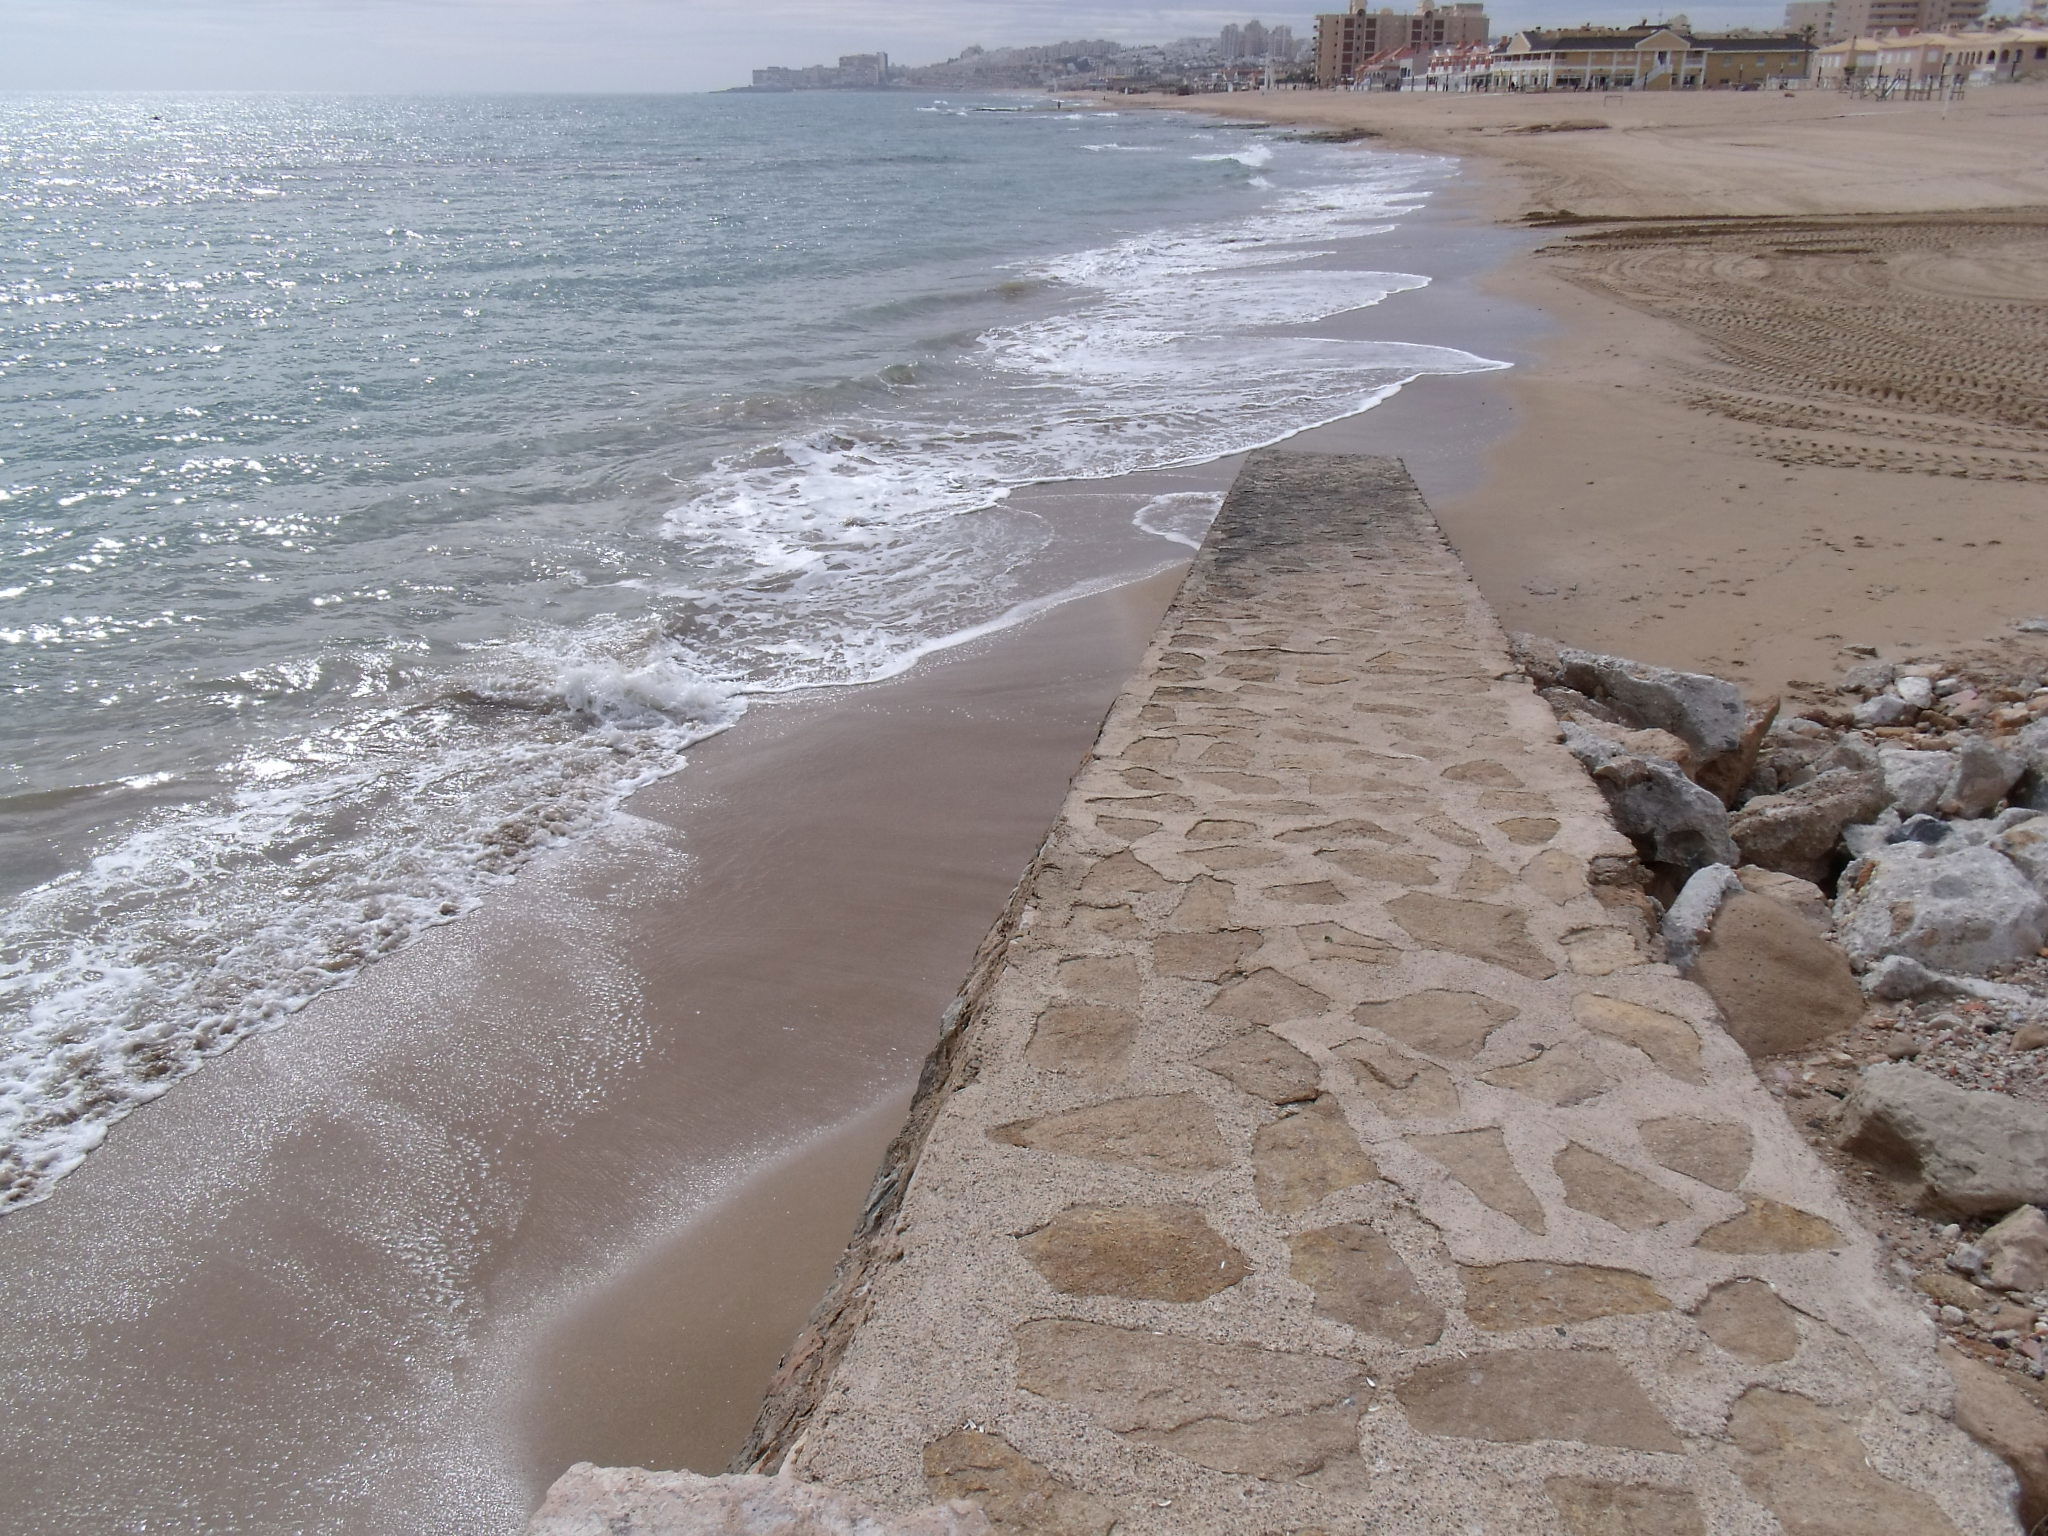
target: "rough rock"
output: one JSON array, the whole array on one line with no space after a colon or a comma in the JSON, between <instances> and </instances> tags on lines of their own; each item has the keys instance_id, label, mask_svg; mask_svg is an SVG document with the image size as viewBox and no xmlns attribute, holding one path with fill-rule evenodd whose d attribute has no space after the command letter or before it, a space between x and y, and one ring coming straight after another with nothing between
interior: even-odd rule
<instances>
[{"instance_id":1,"label":"rough rock","mask_svg":"<svg viewBox=\"0 0 2048 1536\"><path fill-rule=\"evenodd\" d=\"M1512 658L1540 690L1561 686L1564 667L1563 648L1556 642L1529 632L1513 631L1507 637Z\"/></svg>"},{"instance_id":2,"label":"rough rock","mask_svg":"<svg viewBox=\"0 0 2048 1536\"><path fill-rule=\"evenodd\" d=\"M1865 728L1879 728L1910 723L1919 713L1918 709L1897 693L1886 692L1875 695L1856 706L1852 713L1853 724Z\"/></svg>"},{"instance_id":3,"label":"rough rock","mask_svg":"<svg viewBox=\"0 0 2048 1536\"><path fill-rule=\"evenodd\" d=\"M2048 1519L2048 1412L2014 1383L2007 1372L1971 1357L1945 1344L1940 1352L1956 1383L1954 1421L1977 1441L2005 1461L2018 1479L2020 1524L2024 1531L2038 1531Z\"/></svg>"},{"instance_id":4,"label":"rough rock","mask_svg":"<svg viewBox=\"0 0 2048 1536\"><path fill-rule=\"evenodd\" d=\"M1975 817L1987 814L2002 800L2028 767L2026 759L2016 754L2005 752L1980 736L1966 736L1956 753L1955 770L1942 792L1937 808L1946 816Z\"/></svg>"},{"instance_id":5,"label":"rough rock","mask_svg":"<svg viewBox=\"0 0 2048 1536\"><path fill-rule=\"evenodd\" d=\"M1904 955L1888 955L1871 964L1860 981L1866 996L1891 1001L1923 997L1965 997L1993 1003L2005 1010L2025 1017L2043 1011L2043 999L2024 987L1967 976L1958 976L1934 970Z\"/></svg>"},{"instance_id":6,"label":"rough rock","mask_svg":"<svg viewBox=\"0 0 2048 1536\"><path fill-rule=\"evenodd\" d=\"M2017 1208L1956 1254L1951 1262L1982 1286L2008 1292L2036 1293L2048 1289L2048 1215L2031 1203Z\"/></svg>"},{"instance_id":7,"label":"rough rock","mask_svg":"<svg viewBox=\"0 0 2048 1536\"><path fill-rule=\"evenodd\" d=\"M1729 806L1735 803L1753 776L1765 742L1781 708L1781 700L1773 695L1748 711L1744 731L1734 750L1698 765L1693 774L1697 781Z\"/></svg>"},{"instance_id":8,"label":"rough rock","mask_svg":"<svg viewBox=\"0 0 2048 1536\"><path fill-rule=\"evenodd\" d=\"M2002 831L1991 841L1991 847L2012 862L2038 893L2048 896L2048 817L2032 817Z\"/></svg>"},{"instance_id":9,"label":"rough rock","mask_svg":"<svg viewBox=\"0 0 2048 1536\"><path fill-rule=\"evenodd\" d=\"M1832 877L1844 829L1851 824L1868 821L1881 813L1889 803L1883 779L1879 773L1834 769L1788 791L1752 799L1730 819L1729 831L1742 854L1738 860L1791 874L1824 885Z\"/></svg>"},{"instance_id":10,"label":"rough rock","mask_svg":"<svg viewBox=\"0 0 2048 1536\"><path fill-rule=\"evenodd\" d=\"M689 1472L600 1467L578 1462L555 1481L527 1527L527 1536L992 1536L994 1529L983 1511L961 1500L904 1514L885 1514L860 1501L820 1486L789 1479L749 1475L703 1476Z\"/></svg>"},{"instance_id":11,"label":"rough rock","mask_svg":"<svg viewBox=\"0 0 2048 1536\"><path fill-rule=\"evenodd\" d=\"M2010 796L2013 804L2048 812L2048 720L2042 720L2023 728L2011 747L2023 759L2024 767L2020 780L2015 784Z\"/></svg>"},{"instance_id":12,"label":"rough rock","mask_svg":"<svg viewBox=\"0 0 2048 1536\"><path fill-rule=\"evenodd\" d=\"M1879 752L1886 792L1894 806L1906 817L1935 810L1956 771L1957 756L1951 751L1921 751L1887 748Z\"/></svg>"},{"instance_id":13,"label":"rough rock","mask_svg":"<svg viewBox=\"0 0 2048 1536\"><path fill-rule=\"evenodd\" d=\"M1898 676L1897 664L1874 659L1848 668L1841 676L1841 690L1867 696L1887 690Z\"/></svg>"},{"instance_id":14,"label":"rough rock","mask_svg":"<svg viewBox=\"0 0 2048 1536\"><path fill-rule=\"evenodd\" d=\"M1865 1000L1845 954L1787 907L1761 896L1739 893L1728 899L1692 966L1692 974L1721 1008L1729 1033L1752 1058L1805 1049L1852 1029L1861 1020Z\"/></svg>"},{"instance_id":15,"label":"rough rock","mask_svg":"<svg viewBox=\"0 0 2048 1536\"><path fill-rule=\"evenodd\" d=\"M1730 834L1727 809L1717 797L1694 782L1669 763L1626 754L1610 740L1568 723L1563 729L1568 748L1593 777L1621 831L1632 839L1649 862L1690 870L1713 864L1735 865L1741 860Z\"/></svg>"},{"instance_id":16,"label":"rough rock","mask_svg":"<svg viewBox=\"0 0 2048 1536\"><path fill-rule=\"evenodd\" d=\"M962 1428L926 1446L922 1459L927 1486L939 1496L977 1504L1000 1536L1106 1536L1115 1522L1115 1510L1103 1501L1080 1491L1024 1455L998 1435Z\"/></svg>"},{"instance_id":17,"label":"rough rock","mask_svg":"<svg viewBox=\"0 0 2048 1536\"><path fill-rule=\"evenodd\" d=\"M1747 864L1736 871L1744 889L1751 894L1775 901L1795 911L1818 931L1826 932L1832 925L1832 906L1826 893L1816 883L1782 872Z\"/></svg>"},{"instance_id":18,"label":"rough rock","mask_svg":"<svg viewBox=\"0 0 2048 1536\"><path fill-rule=\"evenodd\" d=\"M1666 730L1686 741L1699 761L1704 762L1740 750L1748 725L1748 714L1740 691L1727 681L1704 674L1690 673L1564 647L1557 652L1560 682L1605 704L1643 726Z\"/></svg>"},{"instance_id":19,"label":"rough rock","mask_svg":"<svg viewBox=\"0 0 2048 1536\"><path fill-rule=\"evenodd\" d=\"M1964 1089L1904 1063L1867 1067L1844 1105L1838 1143L1846 1150L1883 1169L1906 1185L1909 1200L1930 1212L1966 1215L2003 1213L2025 1204L2048 1205L2048 1108L1993 1092Z\"/></svg>"},{"instance_id":20,"label":"rough rock","mask_svg":"<svg viewBox=\"0 0 2048 1536\"><path fill-rule=\"evenodd\" d=\"M1868 823L1850 825L1843 830L1842 845L1851 860L1866 857L1888 845L1898 833L1903 820L1896 809L1888 807Z\"/></svg>"},{"instance_id":21,"label":"rough rock","mask_svg":"<svg viewBox=\"0 0 2048 1536\"><path fill-rule=\"evenodd\" d=\"M1689 972L1699 949L1709 933L1729 891L1743 889L1735 870L1724 864L1712 864L1695 871L1666 910L1660 926L1668 961L1682 972Z\"/></svg>"},{"instance_id":22,"label":"rough rock","mask_svg":"<svg viewBox=\"0 0 2048 1536\"><path fill-rule=\"evenodd\" d=\"M1889 954L1903 955L1942 971L1982 971L2033 956L2048 938L2048 903L2008 858L1992 849L1967 847L1947 853L1911 841L1892 844L1853 865L1843 878L1836 905L1838 939L1851 958L1867 965Z\"/></svg>"}]
</instances>

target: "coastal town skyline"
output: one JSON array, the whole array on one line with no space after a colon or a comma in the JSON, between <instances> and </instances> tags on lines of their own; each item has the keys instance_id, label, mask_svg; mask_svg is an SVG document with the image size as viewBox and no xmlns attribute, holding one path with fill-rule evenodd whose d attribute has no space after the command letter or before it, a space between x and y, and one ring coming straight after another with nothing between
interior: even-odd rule
<instances>
[{"instance_id":1,"label":"coastal town skyline","mask_svg":"<svg viewBox=\"0 0 2048 1536\"><path fill-rule=\"evenodd\" d=\"M578 0L298 0L272 5L250 0L17 0L9 14L9 47L0 58L0 89L652 92L716 90L746 83L758 66L826 64L844 55L879 52L920 65L952 58L968 47L1042 46L1073 38L1097 38L1127 45L1162 45L1251 21L1287 26L1305 47L1313 37L1317 4L1284 10L1092 0L1026 0L998 7L976 0L905 0L853 14L809 0L691 0ZM1537 26L1632 23L1641 7L1508 0L1488 8L1496 33ZM1775 29L1784 21L1782 0L1723 0L1680 7L1697 27Z\"/></svg>"}]
</instances>

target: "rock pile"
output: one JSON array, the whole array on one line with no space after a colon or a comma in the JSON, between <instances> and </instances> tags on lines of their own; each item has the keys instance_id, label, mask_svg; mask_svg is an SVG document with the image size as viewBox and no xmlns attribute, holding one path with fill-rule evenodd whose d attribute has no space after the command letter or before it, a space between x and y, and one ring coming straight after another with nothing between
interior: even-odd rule
<instances>
[{"instance_id":1,"label":"rock pile","mask_svg":"<svg viewBox=\"0 0 2048 1536\"><path fill-rule=\"evenodd\" d=\"M1591 776L1644 863L1669 961L1705 987L1794 1119L1837 1162L1892 1248L1895 1267L1948 1337L1959 1390L1958 1420L2013 1463L2027 1487L2028 1520L2048 1518L2048 1077L2048 690L2038 673L1863 660L1817 700L1787 714L1777 698L1751 705L1732 683L1515 636L1516 658L1557 713L1566 745Z\"/></svg>"}]
</instances>

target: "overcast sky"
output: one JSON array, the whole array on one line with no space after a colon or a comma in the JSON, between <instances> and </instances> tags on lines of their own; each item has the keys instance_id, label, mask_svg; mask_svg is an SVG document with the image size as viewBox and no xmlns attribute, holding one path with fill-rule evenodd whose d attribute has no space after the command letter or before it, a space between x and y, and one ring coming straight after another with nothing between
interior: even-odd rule
<instances>
[{"instance_id":1,"label":"overcast sky","mask_svg":"<svg viewBox=\"0 0 2048 1536\"><path fill-rule=\"evenodd\" d=\"M1038 43L1083 36L1139 42L1216 32L1227 21L1289 22L1306 34L1313 10L1332 8L1331 1L1263 11L1133 0L605 0L0 0L0 89L601 90L694 91L744 83L755 65L830 62L841 53L881 49L907 64L944 59L968 44ZM1497 0L1490 13L1497 29L1585 20L1630 21L1645 13L1629 0ZM1734 0L1691 6L1677 3L1695 24L1777 25L1783 14L1781 0Z\"/></svg>"}]
</instances>

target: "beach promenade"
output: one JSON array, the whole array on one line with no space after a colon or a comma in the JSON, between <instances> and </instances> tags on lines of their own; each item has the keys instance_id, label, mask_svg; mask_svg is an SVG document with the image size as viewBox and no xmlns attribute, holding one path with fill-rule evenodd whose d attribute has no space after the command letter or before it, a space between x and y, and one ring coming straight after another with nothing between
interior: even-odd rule
<instances>
[{"instance_id":1,"label":"beach promenade","mask_svg":"<svg viewBox=\"0 0 2048 1536\"><path fill-rule=\"evenodd\" d=\"M2009 1473L1952 1425L1932 1328L1878 1274L1878 1251L1696 988L1655 957L1628 847L1507 651L1499 626L1396 461L1269 452L1252 458L960 998L834 1288L785 1364L740 1468L789 1481L571 1471L533 1523L537 1534L785 1527L681 1524L686 1506L840 1496L879 1511L888 1530L1039 1533L1493 1533L1646 1536L1773 1531L1890 1536L2012 1532Z\"/></svg>"}]
</instances>

